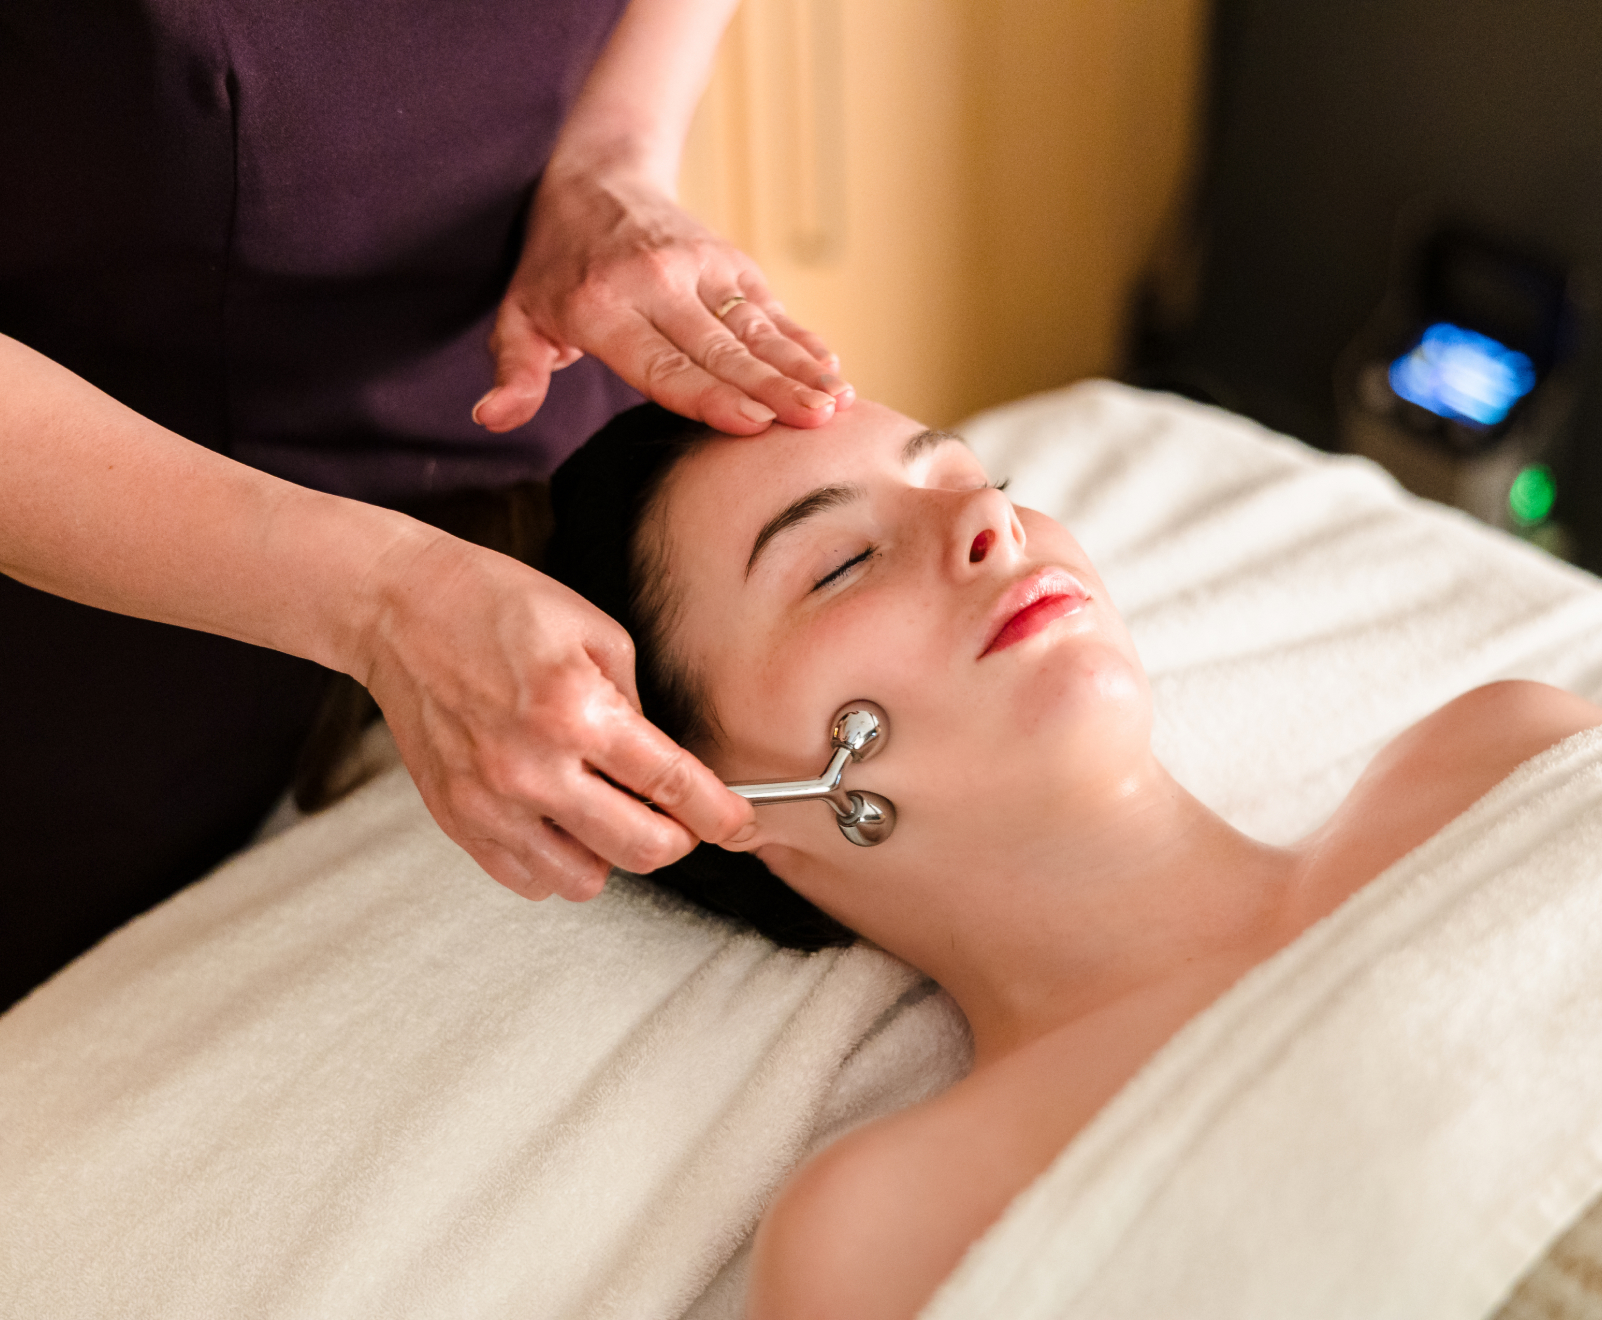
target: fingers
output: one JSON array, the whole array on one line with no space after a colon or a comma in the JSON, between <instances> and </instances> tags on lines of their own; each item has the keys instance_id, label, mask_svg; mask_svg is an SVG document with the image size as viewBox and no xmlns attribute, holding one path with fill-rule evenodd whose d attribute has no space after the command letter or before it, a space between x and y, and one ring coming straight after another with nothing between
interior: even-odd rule
<instances>
[{"instance_id":1,"label":"fingers","mask_svg":"<svg viewBox=\"0 0 1602 1320\"><path fill-rule=\"evenodd\" d=\"M758 308L784 338L799 345L815 361L823 365L827 374L814 380L817 387L834 396L839 407L847 407L855 396L853 388L838 375L840 359L827 345L821 337L801 326L788 316L784 307L768 288L756 266L748 265L738 275L738 290L747 300L747 304ZM745 338L737 323L735 332ZM727 323L730 317L726 314L722 319Z\"/></svg>"},{"instance_id":2,"label":"fingers","mask_svg":"<svg viewBox=\"0 0 1602 1320\"><path fill-rule=\"evenodd\" d=\"M615 777L661 808L656 810L584 767L567 779L551 808L555 818L536 815L526 806L516 812L524 823L486 833L483 826L452 832L493 879L528 898L541 899L555 893L579 902L599 894L613 865L634 873L647 874L688 854L703 837L720 843L749 833L755 821L750 803L729 792L706 767L632 712L627 712L600 758L619 768ZM491 815L480 803L479 818ZM505 800L497 814L506 819ZM697 821L691 829L680 821Z\"/></svg>"},{"instance_id":3,"label":"fingers","mask_svg":"<svg viewBox=\"0 0 1602 1320\"><path fill-rule=\"evenodd\" d=\"M752 435L764 430L776 419L776 411L733 384L724 381L701 366L640 312L631 310L608 326L594 353L632 386L669 409L732 435ZM824 415L810 425L828 419Z\"/></svg>"},{"instance_id":4,"label":"fingers","mask_svg":"<svg viewBox=\"0 0 1602 1320\"><path fill-rule=\"evenodd\" d=\"M633 710L637 712L641 709L635 671L635 649L626 632L612 620L608 619L616 628L616 637L608 636L603 639L592 637L586 640L586 652L604 677L617 689Z\"/></svg>"},{"instance_id":5,"label":"fingers","mask_svg":"<svg viewBox=\"0 0 1602 1320\"><path fill-rule=\"evenodd\" d=\"M508 297L502 304L489 344L496 362L496 385L477 402L472 413L474 421L494 433L509 431L531 420L545 400L552 373L576 360L580 351L556 344L536 330L515 298Z\"/></svg>"},{"instance_id":6,"label":"fingers","mask_svg":"<svg viewBox=\"0 0 1602 1320\"><path fill-rule=\"evenodd\" d=\"M776 302L771 310L749 299L735 306L721 320L722 335L731 336L751 357L776 369L784 379L782 385L805 403L808 387L829 396L833 404L828 413L850 406L855 398L854 388L837 374L838 360L815 335L807 334L784 314ZM711 332L700 351L701 360L726 379L733 379L714 366L717 353L734 351L716 332ZM805 425L805 418L794 420L784 416L784 407L765 392L757 396L777 409L788 425ZM789 382L803 382L800 390ZM824 354L822 358L815 355L814 349Z\"/></svg>"},{"instance_id":7,"label":"fingers","mask_svg":"<svg viewBox=\"0 0 1602 1320\"><path fill-rule=\"evenodd\" d=\"M569 833L621 869L639 874L648 873L686 856L701 840L676 820L629 795L597 774L585 774L571 793L561 822Z\"/></svg>"},{"instance_id":8,"label":"fingers","mask_svg":"<svg viewBox=\"0 0 1602 1320\"><path fill-rule=\"evenodd\" d=\"M854 392L838 375L838 361L820 338L793 322L769 291L755 263L686 214L654 181L623 172L546 174L537 193L522 257L502 306L492 344L497 357L497 385L475 408L475 416L492 430L509 429L532 418L548 386L550 373L584 352L593 354L629 383L664 406L733 434L755 434L777 418L798 427L820 426L853 400Z\"/></svg>"},{"instance_id":9,"label":"fingers","mask_svg":"<svg viewBox=\"0 0 1602 1320\"><path fill-rule=\"evenodd\" d=\"M551 701L536 711L530 724L531 744L507 745L477 766L470 778L459 775L438 794L424 793L439 820L497 881L533 899L555 892L578 901L598 893L611 866L646 874L686 855L702 838L720 843L748 828L755 819L750 803L727 790L709 769L641 716L593 669L587 678L573 670L567 682L552 684Z\"/></svg>"},{"instance_id":10,"label":"fingers","mask_svg":"<svg viewBox=\"0 0 1602 1320\"><path fill-rule=\"evenodd\" d=\"M837 373L839 366L839 357L829 349L821 337L794 322L754 268L748 268L739 274L736 287L728 289L728 295L738 293L762 311L783 336L799 345L816 361L823 364L828 373ZM711 289L707 304L716 311L726 301L716 297L716 289ZM841 391L825 384L817 384L819 388L839 397ZM851 387L835 378L845 391L851 391ZM722 319L726 322L729 318L727 313Z\"/></svg>"},{"instance_id":11,"label":"fingers","mask_svg":"<svg viewBox=\"0 0 1602 1320\"><path fill-rule=\"evenodd\" d=\"M681 304L662 314L660 325L633 311L613 325L596 353L635 388L667 407L732 435L760 433L775 419L796 427L816 427L833 417L837 402L831 394L795 380L756 356L700 303ZM782 338L763 317L763 323L771 335L759 332L757 337L774 356L793 354L790 364L816 378L830 377L826 369L793 343L781 350L772 340Z\"/></svg>"},{"instance_id":12,"label":"fingers","mask_svg":"<svg viewBox=\"0 0 1602 1320\"><path fill-rule=\"evenodd\" d=\"M838 372L840 357L830 350L821 337L805 329L791 319L777 300L770 297L764 301L752 297L751 302L759 306L781 333L787 338L797 343L815 359L823 364L831 374ZM840 392L820 383L820 387L838 396ZM851 386L842 381L842 385L846 391L851 391Z\"/></svg>"},{"instance_id":13,"label":"fingers","mask_svg":"<svg viewBox=\"0 0 1602 1320\"><path fill-rule=\"evenodd\" d=\"M384 597L391 608L389 627L373 637L366 679L428 809L442 828L500 883L534 899L556 892L576 901L598 893L612 864L647 872L686 854L702 838L721 843L754 820L749 804L723 787L709 769L641 717L633 697L633 646L624 629L568 589L505 556L443 538L404 565L405 591Z\"/></svg>"},{"instance_id":14,"label":"fingers","mask_svg":"<svg viewBox=\"0 0 1602 1320\"><path fill-rule=\"evenodd\" d=\"M613 866L638 874L648 873L686 856L700 841L698 834L592 772L580 771L566 787L554 809L559 819L529 815L519 827L499 827L493 835L464 831L457 839L496 881L533 900L557 893L573 901L583 901L600 892ZM750 805L725 789L687 753L674 749L678 757L693 763L710 782L684 786L694 772L672 771L655 776L664 795L679 800L679 811L712 822L713 841L722 842L750 832L754 819ZM714 798L710 812L699 805L699 794L710 791ZM734 799L731 806L715 799L722 796Z\"/></svg>"},{"instance_id":15,"label":"fingers","mask_svg":"<svg viewBox=\"0 0 1602 1320\"><path fill-rule=\"evenodd\" d=\"M557 894L570 901L583 902L600 894L612 869L611 864L577 842L550 821L535 821L520 835L518 852L493 838L474 838L459 840L466 851L494 880L521 896L538 901Z\"/></svg>"},{"instance_id":16,"label":"fingers","mask_svg":"<svg viewBox=\"0 0 1602 1320\"><path fill-rule=\"evenodd\" d=\"M820 383L841 384L826 367L803 348L780 333L762 310L748 301L737 305L720 322L702 300L685 300L658 310L653 322L664 337L680 347L703 371L771 409L785 425L807 427L821 425L834 415L835 399Z\"/></svg>"},{"instance_id":17,"label":"fingers","mask_svg":"<svg viewBox=\"0 0 1602 1320\"><path fill-rule=\"evenodd\" d=\"M773 407L787 424L807 424L806 416L788 416L797 404L809 411L830 410L837 400L853 391L836 373L838 361L817 336L810 335L785 316L782 307L753 273L745 272L737 285L704 277L699 288L700 301L675 303L655 317L659 328L709 371Z\"/></svg>"},{"instance_id":18,"label":"fingers","mask_svg":"<svg viewBox=\"0 0 1602 1320\"><path fill-rule=\"evenodd\" d=\"M789 425L818 424L804 415L790 416L786 405L792 400L811 412L823 412L815 393L828 394L835 407L849 406L855 397L853 388L837 375L838 359L818 337L791 321L754 268L746 268L732 282L710 274L701 278L700 305L678 304L657 318L660 328L707 370L763 400ZM756 363L772 366L778 376L761 372ZM713 322L700 315L702 305L713 313Z\"/></svg>"},{"instance_id":19,"label":"fingers","mask_svg":"<svg viewBox=\"0 0 1602 1320\"><path fill-rule=\"evenodd\" d=\"M735 836L755 819L751 803L731 792L701 761L631 710L619 709L608 720L610 727L590 762L602 773L653 803L660 811L673 818L698 839L718 844Z\"/></svg>"}]
</instances>

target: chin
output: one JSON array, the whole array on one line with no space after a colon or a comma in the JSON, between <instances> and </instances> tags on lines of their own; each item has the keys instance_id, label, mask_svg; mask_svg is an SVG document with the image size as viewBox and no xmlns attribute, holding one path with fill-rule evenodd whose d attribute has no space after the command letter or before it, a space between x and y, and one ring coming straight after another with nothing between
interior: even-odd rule
<instances>
[{"instance_id":1,"label":"chin","mask_svg":"<svg viewBox=\"0 0 1602 1320\"><path fill-rule=\"evenodd\" d=\"M1054 744L1060 737L1083 737L1093 731L1103 737L1122 735L1142 741L1149 740L1151 725L1150 683L1130 648L1098 638L1080 638L1042 654L1040 663L1023 670L1010 696L1011 718L1007 723L1025 740L1042 735Z\"/></svg>"},{"instance_id":2,"label":"chin","mask_svg":"<svg viewBox=\"0 0 1602 1320\"><path fill-rule=\"evenodd\" d=\"M916 733L909 722L901 745L906 758L863 767L854 782L881 792L895 801L902 818L897 830L909 844L933 829L944 837L935 854L967 853L1014 834L1018 819L1053 812L1065 793L1090 792L1123 779L1132 767L1149 757L1152 722L1149 687L1142 668L1117 646L1080 642L1071 653L1012 677L1002 689L933 703L925 693ZM997 837L985 823L1003 827Z\"/></svg>"}]
</instances>

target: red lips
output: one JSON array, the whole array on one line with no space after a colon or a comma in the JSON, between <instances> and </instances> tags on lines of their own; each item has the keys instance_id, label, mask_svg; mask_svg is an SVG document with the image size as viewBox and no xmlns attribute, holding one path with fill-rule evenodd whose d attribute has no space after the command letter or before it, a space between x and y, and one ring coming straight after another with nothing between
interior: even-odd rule
<instances>
[{"instance_id":1,"label":"red lips","mask_svg":"<svg viewBox=\"0 0 1602 1320\"><path fill-rule=\"evenodd\" d=\"M1090 598L1081 583L1065 570L1055 567L1038 570L1016 583L1004 593L992 615L981 657L1007 648L1039 632L1056 619L1075 612Z\"/></svg>"}]
</instances>

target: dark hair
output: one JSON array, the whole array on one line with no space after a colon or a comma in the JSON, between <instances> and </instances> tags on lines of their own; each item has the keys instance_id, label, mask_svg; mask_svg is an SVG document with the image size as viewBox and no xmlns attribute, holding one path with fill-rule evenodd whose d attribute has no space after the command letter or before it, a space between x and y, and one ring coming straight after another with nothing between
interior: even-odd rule
<instances>
[{"instance_id":1,"label":"dark hair","mask_svg":"<svg viewBox=\"0 0 1602 1320\"><path fill-rule=\"evenodd\" d=\"M659 589L660 558L640 532L654 500L675 463L711 433L706 427L646 404L616 417L563 465L550 484L530 482L497 490L456 492L407 504L402 511L454 535L512 556L561 580L621 623L636 641L639 692L645 715L681 744L708 736L708 706L691 676L675 670L662 642L670 604ZM851 944L856 935L790 889L753 856L702 844L684 858L645 877L706 909L749 926L783 946L806 951ZM295 804L307 813L324 809L356 789L373 769L352 755L365 729L380 718L380 709L356 679L334 673L296 767L293 786Z\"/></svg>"},{"instance_id":2,"label":"dark hair","mask_svg":"<svg viewBox=\"0 0 1602 1320\"><path fill-rule=\"evenodd\" d=\"M705 426L648 403L620 414L593 436L555 472L550 489L554 526L546 548L544 570L617 620L635 641L638 690L644 715L681 745L710 736L710 708L693 675L678 665L664 642L673 604L661 587L661 554L649 541L647 523L655 500L676 463L712 433ZM782 946L808 951L851 944L856 935L791 889L753 855L701 844L684 858L650 874L649 880L711 911L750 926Z\"/></svg>"}]
</instances>

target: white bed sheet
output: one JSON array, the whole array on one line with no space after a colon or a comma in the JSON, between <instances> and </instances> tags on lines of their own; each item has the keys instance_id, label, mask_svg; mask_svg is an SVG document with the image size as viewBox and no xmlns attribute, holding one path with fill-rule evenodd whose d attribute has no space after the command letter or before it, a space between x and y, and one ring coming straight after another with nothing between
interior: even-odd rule
<instances>
[{"instance_id":1,"label":"white bed sheet","mask_svg":"<svg viewBox=\"0 0 1602 1320\"><path fill-rule=\"evenodd\" d=\"M342 805L251 851L116 935L0 1020L0 1316L737 1315L744 1247L762 1205L789 1167L836 1131L949 1083L965 1065L966 1039L949 1003L892 960L866 949L802 959L661 901L626 879L593 905L527 904L492 885L428 820L403 773L391 772ZM1602 696L1602 593L1595 580L1449 512L1419 505L1363 461L1327 458L1217 411L1093 382L993 411L964 428L994 475L1013 477L1012 497L1063 517L1091 552L1130 624L1155 685L1158 750L1179 778L1229 819L1266 839L1287 840L1320 821L1384 740L1458 692L1493 678L1525 675Z\"/></svg>"},{"instance_id":2,"label":"white bed sheet","mask_svg":"<svg viewBox=\"0 0 1602 1320\"><path fill-rule=\"evenodd\" d=\"M1061 517L1090 553L1129 626L1153 684L1158 755L1184 784L1238 827L1268 841L1287 842L1314 827L1332 811L1380 746L1406 726L1472 686L1502 678L1532 678L1602 699L1602 582L1459 512L1410 497L1367 459L1323 454L1230 414L1097 381L983 413L962 428L994 477L1012 476L1011 498Z\"/></svg>"}]
</instances>

